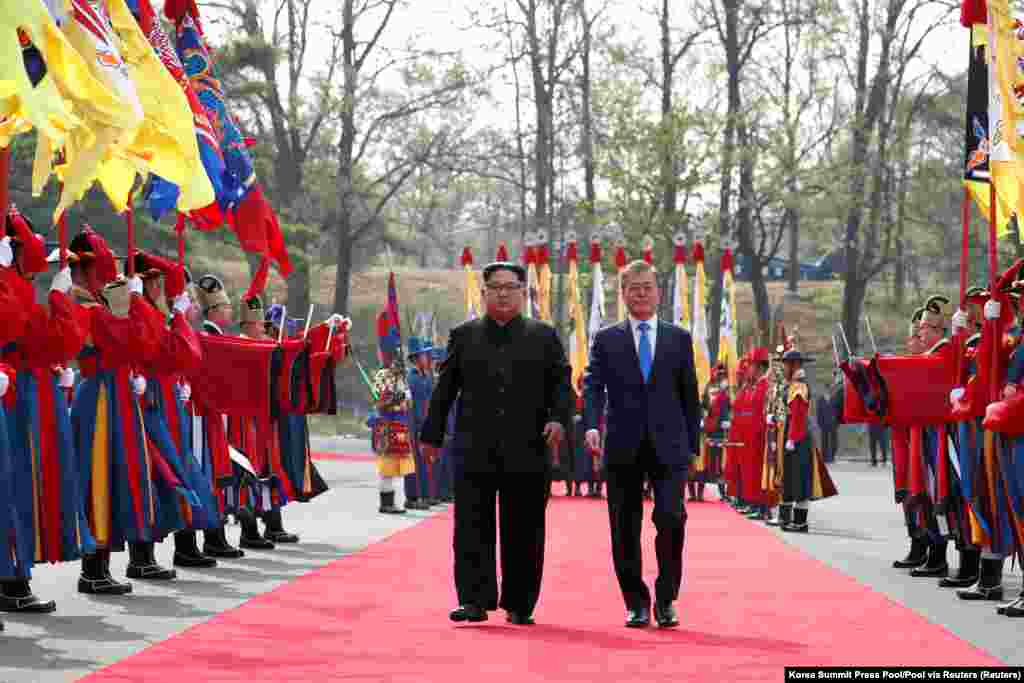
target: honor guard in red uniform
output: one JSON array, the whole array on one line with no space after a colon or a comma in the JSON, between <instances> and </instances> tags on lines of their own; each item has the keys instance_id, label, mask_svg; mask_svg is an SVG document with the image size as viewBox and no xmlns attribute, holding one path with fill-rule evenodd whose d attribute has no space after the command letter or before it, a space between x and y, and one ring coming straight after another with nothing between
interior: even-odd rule
<instances>
[{"instance_id":1,"label":"honor guard in red uniform","mask_svg":"<svg viewBox=\"0 0 1024 683\"><path fill-rule=\"evenodd\" d=\"M155 473L143 423L140 399L146 388L145 378L134 370L158 352L162 331L146 307L141 278L118 279L114 258L102 237L87 227L70 244L72 278L76 287L75 313L79 326L87 332L86 344L78 358L83 380L76 392L71 413L75 443L84 465L81 474L87 514L97 549L94 555L84 557L78 588L83 593L123 594L131 591L131 584L117 582L109 572L110 552L123 550L125 543L132 545L132 558L150 557L156 524ZM153 569L145 578L174 578L173 569Z\"/></svg>"},{"instance_id":2,"label":"honor guard in red uniform","mask_svg":"<svg viewBox=\"0 0 1024 683\"><path fill-rule=\"evenodd\" d=\"M226 515L237 513L239 496L239 480L230 459L226 430L226 415L202 407L202 396L192 396L194 409L201 420L194 422L195 435L193 448L202 453L204 469L209 475L218 500L220 525L204 530L203 554L217 558L236 559L244 556L244 551L231 545L227 539L225 528ZM212 275L205 275L198 280L195 291L203 314L202 332L222 337L233 323L233 306L220 279Z\"/></svg>"},{"instance_id":3,"label":"honor guard in red uniform","mask_svg":"<svg viewBox=\"0 0 1024 683\"><path fill-rule=\"evenodd\" d=\"M186 274L184 268L166 259L139 251L136 255L135 271L143 280L144 297L155 320L163 329L159 353L147 361L143 369L147 382L146 391L143 397L143 416L151 454L158 465L157 496L158 503L156 539L161 540L175 531L174 565L192 568L216 567L216 559L200 553L195 540L195 530L219 527L217 504L210 479L203 469L201 457L197 459L192 451L192 419L186 403L190 397L190 390L184 378L196 369L202 358L199 341L187 318L194 304L186 289ZM135 557L133 575L144 578L157 571L150 547L146 556Z\"/></svg>"},{"instance_id":4,"label":"honor guard in red uniform","mask_svg":"<svg viewBox=\"0 0 1024 683\"><path fill-rule=\"evenodd\" d=\"M0 336L3 358L0 380L3 405L0 418L0 462L5 468L0 478L5 488L4 501L7 523L3 529L10 544L3 549L1 610L12 612L52 612L56 603L38 599L30 590L32 564L76 560L93 545L84 516L78 482L78 464L73 447L67 405L53 368L67 362L81 348L82 336L72 314L67 292L70 287L70 275L65 271L55 279L46 307L36 303L32 279L48 267L42 238L35 234L29 221L12 206L6 218L5 236L0 240L0 307L3 311Z\"/></svg>"}]
</instances>

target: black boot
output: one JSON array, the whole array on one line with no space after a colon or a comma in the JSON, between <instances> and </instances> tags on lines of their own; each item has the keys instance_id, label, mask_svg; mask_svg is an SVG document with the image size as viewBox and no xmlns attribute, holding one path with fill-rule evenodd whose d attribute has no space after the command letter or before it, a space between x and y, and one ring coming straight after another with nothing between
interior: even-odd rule
<instances>
[{"instance_id":1,"label":"black boot","mask_svg":"<svg viewBox=\"0 0 1024 683\"><path fill-rule=\"evenodd\" d=\"M239 512L237 516L241 525L242 530L239 543L240 547L248 549L267 550L273 550L275 546L273 542L260 535L256 516L253 512L246 510Z\"/></svg>"},{"instance_id":2,"label":"black boot","mask_svg":"<svg viewBox=\"0 0 1024 683\"><path fill-rule=\"evenodd\" d=\"M156 562L155 553L155 544L151 541L141 543L129 543L129 562L126 572L127 578L151 580L173 580L176 576L175 570L162 567Z\"/></svg>"},{"instance_id":3,"label":"black boot","mask_svg":"<svg viewBox=\"0 0 1024 683\"><path fill-rule=\"evenodd\" d=\"M29 579L15 579L17 580L4 581L2 585L2 596L0 596L0 610L8 612L47 613L55 611L56 606L54 601L42 601L30 591Z\"/></svg>"},{"instance_id":4,"label":"black boot","mask_svg":"<svg viewBox=\"0 0 1024 683\"><path fill-rule=\"evenodd\" d=\"M949 567L946 557L947 541L943 540L929 544L928 558L927 563L922 567L911 570L910 576L921 578L933 578L944 577L948 575Z\"/></svg>"},{"instance_id":5,"label":"black boot","mask_svg":"<svg viewBox=\"0 0 1024 683\"><path fill-rule=\"evenodd\" d=\"M928 545L926 541L922 538L912 538L910 550L904 559L894 561L891 565L895 568L915 568L923 566L927 561L928 557L927 553Z\"/></svg>"},{"instance_id":6,"label":"black boot","mask_svg":"<svg viewBox=\"0 0 1024 683\"><path fill-rule=\"evenodd\" d=\"M95 554L83 556L82 561L82 571L78 584L78 591L87 594L118 595L124 595L132 592L132 587L130 583L116 581L109 572L109 564L110 550L98 550Z\"/></svg>"},{"instance_id":7,"label":"black boot","mask_svg":"<svg viewBox=\"0 0 1024 683\"><path fill-rule=\"evenodd\" d=\"M593 481L589 484L588 493L588 497L595 498L602 498L602 485L600 481Z\"/></svg>"},{"instance_id":8,"label":"black boot","mask_svg":"<svg viewBox=\"0 0 1024 683\"><path fill-rule=\"evenodd\" d=\"M236 559L244 557L245 552L231 545L227 540L224 525L215 529L204 530L204 539L203 554L209 556L217 558Z\"/></svg>"},{"instance_id":9,"label":"black boot","mask_svg":"<svg viewBox=\"0 0 1024 683\"><path fill-rule=\"evenodd\" d=\"M275 543L299 543L299 537L295 534L288 532L284 529L281 509L279 508L268 512L263 515L263 519L266 526L264 537L268 540Z\"/></svg>"},{"instance_id":10,"label":"black boot","mask_svg":"<svg viewBox=\"0 0 1024 683\"><path fill-rule=\"evenodd\" d=\"M939 584L940 587L956 588L967 588L973 585L978 581L980 569L981 550L976 549L965 549L959 551L959 562L957 573L953 576L940 579Z\"/></svg>"},{"instance_id":11,"label":"black boot","mask_svg":"<svg viewBox=\"0 0 1024 683\"><path fill-rule=\"evenodd\" d=\"M793 517L791 522L782 526L782 530L788 532L794 532L807 533L810 529L807 521L808 515L808 508L794 508L792 512Z\"/></svg>"},{"instance_id":12,"label":"black boot","mask_svg":"<svg viewBox=\"0 0 1024 683\"><path fill-rule=\"evenodd\" d=\"M687 483L688 499L690 501L695 501L697 496L696 491L696 482L691 481Z\"/></svg>"},{"instance_id":13,"label":"black boot","mask_svg":"<svg viewBox=\"0 0 1024 683\"><path fill-rule=\"evenodd\" d=\"M698 482L696 489L696 499L699 503L704 501L704 492L705 482Z\"/></svg>"},{"instance_id":14,"label":"black boot","mask_svg":"<svg viewBox=\"0 0 1024 683\"><path fill-rule=\"evenodd\" d=\"M214 558L204 554L198 548L196 537L196 531L192 530L178 531L174 534L175 550L173 561L175 566L194 568L212 568L217 566L217 562Z\"/></svg>"},{"instance_id":15,"label":"black boot","mask_svg":"<svg viewBox=\"0 0 1024 683\"><path fill-rule=\"evenodd\" d=\"M1003 599L1002 575L1004 559L990 559L982 558L980 562L980 570L978 582L970 589L957 591L957 596L961 599L971 601L993 600L998 601Z\"/></svg>"},{"instance_id":16,"label":"black boot","mask_svg":"<svg viewBox=\"0 0 1024 683\"><path fill-rule=\"evenodd\" d=\"M777 518L768 520L767 524L771 526L777 526L781 528L784 527L792 522L792 504L785 503L779 506L779 513Z\"/></svg>"},{"instance_id":17,"label":"black boot","mask_svg":"<svg viewBox=\"0 0 1024 683\"><path fill-rule=\"evenodd\" d=\"M1006 616L1013 618L1019 618L1024 617L1024 590L1017 599L997 608L997 613Z\"/></svg>"},{"instance_id":18,"label":"black boot","mask_svg":"<svg viewBox=\"0 0 1024 683\"><path fill-rule=\"evenodd\" d=\"M395 492L380 492L380 503L379 512L386 514L404 514L407 510L397 507L395 504Z\"/></svg>"}]
</instances>

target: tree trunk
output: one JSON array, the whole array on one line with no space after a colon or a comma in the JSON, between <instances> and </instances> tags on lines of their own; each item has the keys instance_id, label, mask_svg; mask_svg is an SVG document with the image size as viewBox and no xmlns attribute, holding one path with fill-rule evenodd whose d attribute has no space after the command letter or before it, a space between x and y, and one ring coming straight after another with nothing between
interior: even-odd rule
<instances>
[{"instance_id":1,"label":"tree trunk","mask_svg":"<svg viewBox=\"0 0 1024 683\"><path fill-rule=\"evenodd\" d=\"M674 128L673 109L673 73L674 69L669 14L670 0L662 0L662 7L659 19L661 31L661 50L662 72L661 95L661 124L664 140L662 147L663 153L661 173L662 197L662 208L665 226L675 227L677 205L678 181L675 170L675 151L672 132Z\"/></svg>"},{"instance_id":2,"label":"tree trunk","mask_svg":"<svg viewBox=\"0 0 1024 683\"><path fill-rule=\"evenodd\" d=\"M353 0L343 0L342 46L344 73L343 93L344 99L341 114L342 131L338 147L338 169L337 178L338 212L335 217L337 249L336 280L332 312L343 313L348 311L351 273L355 228L353 224L354 195L353 176L353 157L356 134L355 119L357 70L355 60L357 45L354 33Z\"/></svg>"},{"instance_id":3,"label":"tree trunk","mask_svg":"<svg viewBox=\"0 0 1024 683\"><path fill-rule=\"evenodd\" d=\"M596 165L594 159L592 105L591 58L591 24L585 10L585 0L578 0L583 23L583 43L581 51L582 72L581 79L581 99L582 133L581 147L583 162L587 226L585 235L580 235L580 245L588 244L596 221L596 190L595 185Z\"/></svg>"},{"instance_id":4,"label":"tree trunk","mask_svg":"<svg viewBox=\"0 0 1024 683\"><path fill-rule=\"evenodd\" d=\"M798 292L800 275L799 252L799 216L797 210L793 207L786 208L786 221L788 225L789 247L789 254L788 291L795 294ZM791 199L794 196L790 194Z\"/></svg>"},{"instance_id":5,"label":"tree trunk","mask_svg":"<svg viewBox=\"0 0 1024 683\"><path fill-rule=\"evenodd\" d=\"M732 232L732 221L730 212L732 188L732 175L735 162L736 130L741 108L740 89L740 53L738 22L739 9L737 0L723 0L726 27L724 48L726 53L728 78L727 99L727 113L723 135L719 213L719 239L727 239ZM712 359L717 358L718 334L720 323L722 288L718 262L705 262L712 285L709 299L710 307L708 316L709 332L709 348Z\"/></svg>"}]
</instances>

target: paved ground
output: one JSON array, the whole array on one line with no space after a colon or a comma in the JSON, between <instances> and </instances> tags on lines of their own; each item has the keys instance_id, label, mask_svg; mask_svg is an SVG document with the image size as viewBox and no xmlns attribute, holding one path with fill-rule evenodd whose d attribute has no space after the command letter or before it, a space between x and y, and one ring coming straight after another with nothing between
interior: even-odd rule
<instances>
[{"instance_id":1,"label":"paved ground","mask_svg":"<svg viewBox=\"0 0 1024 683\"><path fill-rule=\"evenodd\" d=\"M319 465L332 490L311 504L291 506L286 512L286 525L303 536L300 544L270 552L249 553L243 560L224 562L215 570L197 571L179 570L179 580L165 584L135 582L135 594L122 598L83 597L74 590L79 568L75 563L39 568L33 586L39 595L58 600L58 613L44 617L4 615L6 630L0 637L0 682L55 682L72 680L233 607L284 582L362 548L416 522L430 513L411 513L401 517L378 515L375 471L372 462L323 462ZM841 496L819 504L811 510L812 534L780 534L789 543L940 624L1010 664L1024 665L1024 653L1019 648L1021 622L996 616L993 604L965 604L930 580L913 579L889 565L907 549L899 508L892 504L890 471L860 463L842 463L832 468ZM366 442L332 440L315 442L314 450L366 451ZM126 555L114 556L114 573L123 576ZM1020 587L1020 574L1005 577L1014 596ZM440 619L448 605L450 586L442 589ZM172 548L169 543L157 553L162 561L169 562ZM885 624L878 624L878 638L885 638ZM738 547L736 561L756 561L744 557ZM700 586L687 586L685 590L700 590ZM767 581L773 568L765 567Z\"/></svg>"}]
</instances>

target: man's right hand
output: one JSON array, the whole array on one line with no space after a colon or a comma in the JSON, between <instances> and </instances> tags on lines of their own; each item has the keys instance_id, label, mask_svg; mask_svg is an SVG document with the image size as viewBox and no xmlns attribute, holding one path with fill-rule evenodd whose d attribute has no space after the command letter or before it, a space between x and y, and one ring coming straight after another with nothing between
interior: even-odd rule
<instances>
[{"instance_id":1,"label":"man's right hand","mask_svg":"<svg viewBox=\"0 0 1024 683\"><path fill-rule=\"evenodd\" d=\"M425 443L421 441L420 444L420 451L424 458L432 463L437 461L439 456L439 448L430 444Z\"/></svg>"},{"instance_id":2,"label":"man's right hand","mask_svg":"<svg viewBox=\"0 0 1024 683\"><path fill-rule=\"evenodd\" d=\"M603 454L603 449L601 445L601 440L599 431L595 429L590 429L585 434L585 442L588 449L592 454L599 456Z\"/></svg>"}]
</instances>

